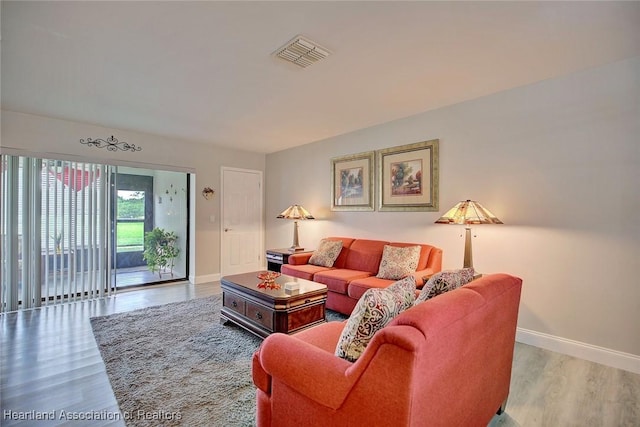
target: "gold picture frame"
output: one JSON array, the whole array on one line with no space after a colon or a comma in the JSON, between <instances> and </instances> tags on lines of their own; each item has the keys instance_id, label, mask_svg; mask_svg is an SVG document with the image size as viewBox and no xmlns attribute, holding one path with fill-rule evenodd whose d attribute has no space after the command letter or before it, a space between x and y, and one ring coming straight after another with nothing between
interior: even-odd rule
<instances>
[{"instance_id":1,"label":"gold picture frame","mask_svg":"<svg viewBox=\"0 0 640 427\"><path fill-rule=\"evenodd\" d=\"M378 211L438 211L439 185L439 139L427 141L384 149L376 151L378 176Z\"/></svg>"},{"instance_id":2,"label":"gold picture frame","mask_svg":"<svg viewBox=\"0 0 640 427\"><path fill-rule=\"evenodd\" d=\"M331 161L331 211L373 211L375 206L374 201L374 183L375 151L371 151L356 154L332 158Z\"/></svg>"}]
</instances>

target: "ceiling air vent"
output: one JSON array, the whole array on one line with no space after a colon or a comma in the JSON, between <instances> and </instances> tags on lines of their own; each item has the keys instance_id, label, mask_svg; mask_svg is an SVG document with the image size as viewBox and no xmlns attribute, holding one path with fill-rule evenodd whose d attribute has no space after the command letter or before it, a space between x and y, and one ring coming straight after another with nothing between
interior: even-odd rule
<instances>
[{"instance_id":1,"label":"ceiling air vent","mask_svg":"<svg viewBox=\"0 0 640 427\"><path fill-rule=\"evenodd\" d=\"M330 52L324 48L304 37L299 35L275 52L276 56L293 63L304 68L328 56Z\"/></svg>"}]
</instances>

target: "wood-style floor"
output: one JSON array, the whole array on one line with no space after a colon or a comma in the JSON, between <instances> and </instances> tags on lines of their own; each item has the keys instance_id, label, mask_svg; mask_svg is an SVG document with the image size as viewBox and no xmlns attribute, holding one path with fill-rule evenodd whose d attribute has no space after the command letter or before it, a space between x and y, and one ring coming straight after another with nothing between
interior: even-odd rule
<instances>
[{"instance_id":1,"label":"wood-style floor","mask_svg":"<svg viewBox=\"0 0 640 427\"><path fill-rule=\"evenodd\" d=\"M90 426L124 426L124 421L112 419L119 410L95 342L89 321L90 317L133 310L150 306L208 296L220 293L220 282L199 285L175 284L149 287L122 293L102 300L77 302L0 315L0 426L53 426L57 425ZM517 343L515 352L511 391L506 413L491 420L490 427L569 426L640 426L640 375L639 375ZM99 419L70 421L60 420L62 411L72 415L88 415ZM54 410L55 420L33 421L34 416L48 416ZM22 417L33 418L29 420L11 419Z\"/></svg>"}]
</instances>

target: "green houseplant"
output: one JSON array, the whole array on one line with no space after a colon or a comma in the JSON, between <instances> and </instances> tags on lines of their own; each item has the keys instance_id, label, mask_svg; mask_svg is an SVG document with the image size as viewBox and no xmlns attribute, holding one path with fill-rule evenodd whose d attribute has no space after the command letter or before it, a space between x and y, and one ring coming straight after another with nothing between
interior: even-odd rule
<instances>
[{"instance_id":1,"label":"green houseplant","mask_svg":"<svg viewBox=\"0 0 640 427\"><path fill-rule=\"evenodd\" d=\"M174 262L179 253L179 248L175 247L178 237L174 232L170 232L160 228L156 227L152 231L145 233L143 258L147 263L148 268L153 272L158 272L159 278L164 273L170 273L173 278L173 272Z\"/></svg>"}]
</instances>

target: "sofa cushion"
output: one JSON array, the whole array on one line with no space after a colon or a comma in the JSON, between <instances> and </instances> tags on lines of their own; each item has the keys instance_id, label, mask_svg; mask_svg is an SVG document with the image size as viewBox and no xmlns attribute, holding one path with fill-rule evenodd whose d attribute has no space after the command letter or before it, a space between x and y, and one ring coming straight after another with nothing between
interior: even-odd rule
<instances>
[{"instance_id":1,"label":"sofa cushion","mask_svg":"<svg viewBox=\"0 0 640 427\"><path fill-rule=\"evenodd\" d=\"M421 246L396 247L385 244L383 251L382 257L376 277L386 279L399 280L416 271L420 256Z\"/></svg>"},{"instance_id":2,"label":"sofa cushion","mask_svg":"<svg viewBox=\"0 0 640 427\"><path fill-rule=\"evenodd\" d=\"M474 268L464 268L464 269L444 271L435 274L427 281L415 302L415 304L422 302L441 294L457 288L473 280L475 272Z\"/></svg>"},{"instance_id":3,"label":"sofa cushion","mask_svg":"<svg viewBox=\"0 0 640 427\"><path fill-rule=\"evenodd\" d=\"M317 250L314 251L309 260L309 264L326 267L332 267L341 252L343 243L341 240L334 240L322 239Z\"/></svg>"},{"instance_id":4,"label":"sofa cushion","mask_svg":"<svg viewBox=\"0 0 640 427\"><path fill-rule=\"evenodd\" d=\"M356 239L349 248L348 254L343 268L352 270L365 271L369 272L373 275L377 274L384 247L389 242L374 240Z\"/></svg>"},{"instance_id":5,"label":"sofa cushion","mask_svg":"<svg viewBox=\"0 0 640 427\"><path fill-rule=\"evenodd\" d=\"M331 268L312 265L310 264L296 265L286 264L281 265L281 273L287 275L304 279L309 280L313 280L314 275L319 272L324 271L332 269Z\"/></svg>"},{"instance_id":6,"label":"sofa cushion","mask_svg":"<svg viewBox=\"0 0 640 427\"><path fill-rule=\"evenodd\" d=\"M361 298L364 293L368 290L372 288L387 288L395 282L394 280L382 279L378 278L375 276L369 276L369 277L357 279L351 281L348 286L348 295L352 298L357 300Z\"/></svg>"},{"instance_id":7,"label":"sofa cushion","mask_svg":"<svg viewBox=\"0 0 640 427\"><path fill-rule=\"evenodd\" d=\"M346 324L341 334L335 350L335 355L353 362L357 360L364 351L366 347L377 331L381 329L394 319L393 318L403 311L412 306L415 296L415 281L413 276L397 282L385 289L369 289L358 302Z\"/></svg>"},{"instance_id":8,"label":"sofa cushion","mask_svg":"<svg viewBox=\"0 0 640 427\"><path fill-rule=\"evenodd\" d=\"M314 274L313 281L326 285L329 291L336 292L342 294L347 294L347 290L350 282L353 280L359 279L371 276L371 273L365 271L361 271L345 269L328 269Z\"/></svg>"}]
</instances>

